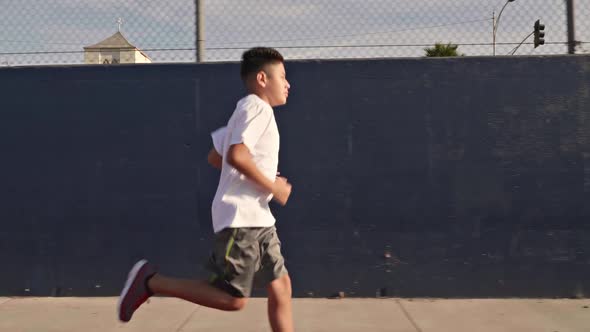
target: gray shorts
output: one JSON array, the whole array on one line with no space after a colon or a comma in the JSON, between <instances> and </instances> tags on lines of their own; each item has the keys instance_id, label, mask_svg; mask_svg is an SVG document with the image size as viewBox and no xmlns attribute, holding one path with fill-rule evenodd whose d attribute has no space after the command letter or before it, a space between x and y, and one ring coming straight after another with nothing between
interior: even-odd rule
<instances>
[{"instance_id":1,"label":"gray shorts","mask_svg":"<svg viewBox=\"0 0 590 332\"><path fill-rule=\"evenodd\" d=\"M276 279L288 273L285 266L283 257L280 250L281 244L274 226L265 228L227 228L215 234L214 248L207 266L212 273L210 280L211 284L226 291L236 297L249 297L255 282L257 286L266 286Z\"/></svg>"}]
</instances>

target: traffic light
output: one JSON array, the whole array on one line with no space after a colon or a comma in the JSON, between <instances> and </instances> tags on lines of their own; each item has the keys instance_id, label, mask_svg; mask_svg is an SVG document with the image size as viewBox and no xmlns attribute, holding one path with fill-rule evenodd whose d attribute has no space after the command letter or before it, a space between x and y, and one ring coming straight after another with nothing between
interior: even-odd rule
<instances>
[{"instance_id":1,"label":"traffic light","mask_svg":"<svg viewBox=\"0 0 590 332\"><path fill-rule=\"evenodd\" d=\"M534 47L536 48L541 45L545 45L545 34L544 29L545 31L545 25L541 24L539 19L535 22L534 29Z\"/></svg>"}]
</instances>

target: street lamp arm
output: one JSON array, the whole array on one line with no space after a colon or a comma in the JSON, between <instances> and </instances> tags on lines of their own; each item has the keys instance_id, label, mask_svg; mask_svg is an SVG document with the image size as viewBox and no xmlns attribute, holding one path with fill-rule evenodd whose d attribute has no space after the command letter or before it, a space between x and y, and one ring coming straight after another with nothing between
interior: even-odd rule
<instances>
[{"instance_id":1,"label":"street lamp arm","mask_svg":"<svg viewBox=\"0 0 590 332\"><path fill-rule=\"evenodd\" d=\"M497 17L494 29L494 35L496 34L502 14L506 7L509 3L515 1L513 0L508 0L504 5L499 13L498 18Z\"/></svg>"}]
</instances>

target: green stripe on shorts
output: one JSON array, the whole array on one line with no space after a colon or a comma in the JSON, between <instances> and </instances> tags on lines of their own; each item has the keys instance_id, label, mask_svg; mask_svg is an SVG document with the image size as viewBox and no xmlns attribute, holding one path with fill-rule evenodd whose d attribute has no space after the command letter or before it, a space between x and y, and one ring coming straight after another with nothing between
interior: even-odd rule
<instances>
[{"instance_id":1,"label":"green stripe on shorts","mask_svg":"<svg viewBox=\"0 0 590 332\"><path fill-rule=\"evenodd\" d=\"M229 240L226 248L225 259L226 264L224 272L224 276L228 274L228 270L230 267L229 261L229 257L232 248L235 243L235 239L238 229L239 228L235 228L233 231L231 236Z\"/></svg>"},{"instance_id":2,"label":"green stripe on shorts","mask_svg":"<svg viewBox=\"0 0 590 332\"><path fill-rule=\"evenodd\" d=\"M225 257L227 261L227 259L235 242L235 237L237 233L238 229L236 227L233 231L227 246L226 249Z\"/></svg>"}]
</instances>

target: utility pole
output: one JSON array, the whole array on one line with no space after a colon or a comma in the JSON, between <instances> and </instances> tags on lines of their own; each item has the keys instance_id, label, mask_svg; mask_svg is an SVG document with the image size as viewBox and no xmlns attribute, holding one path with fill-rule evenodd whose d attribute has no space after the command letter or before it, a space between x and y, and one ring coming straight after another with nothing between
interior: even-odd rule
<instances>
[{"instance_id":1,"label":"utility pole","mask_svg":"<svg viewBox=\"0 0 590 332\"><path fill-rule=\"evenodd\" d=\"M576 49L575 30L575 21L574 16L575 18L574 9L574 0L566 0L567 10L568 33L568 53L571 54L575 54Z\"/></svg>"},{"instance_id":2,"label":"utility pole","mask_svg":"<svg viewBox=\"0 0 590 332\"><path fill-rule=\"evenodd\" d=\"M205 33L204 29L205 27L204 16L205 18L204 7L204 0L195 0L195 5L196 11L195 15L196 19L196 41L195 39L196 45L196 61L199 63L203 62L205 58L205 46L204 48L205 38L204 40Z\"/></svg>"},{"instance_id":3,"label":"utility pole","mask_svg":"<svg viewBox=\"0 0 590 332\"><path fill-rule=\"evenodd\" d=\"M492 30L493 38L493 44L492 42L493 48L493 56L497 55L496 54L496 21L495 10L493 13L492 22L493 26Z\"/></svg>"}]
</instances>

